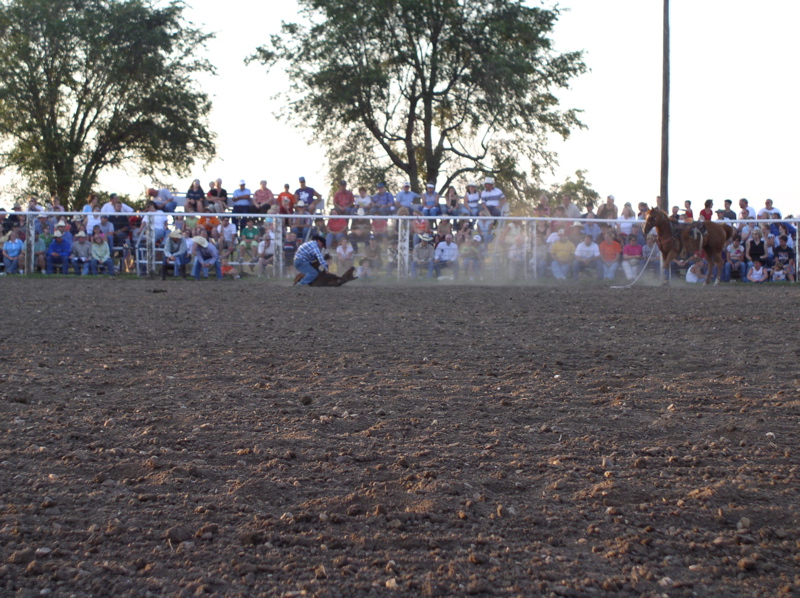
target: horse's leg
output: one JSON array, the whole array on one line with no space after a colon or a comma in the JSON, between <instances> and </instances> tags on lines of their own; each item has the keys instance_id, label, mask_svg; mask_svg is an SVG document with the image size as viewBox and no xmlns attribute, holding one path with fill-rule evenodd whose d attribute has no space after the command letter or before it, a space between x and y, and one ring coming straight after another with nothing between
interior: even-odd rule
<instances>
[{"instance_id":1,"label":"horse's leg","mask_svg":"<svg viewBox=\"0 0 800 598\"><path fill-rule=\"evenodd\" d=\"M671 276L671 264L676 254L675 250L670 250L665 257L662 251L663 265L663 269L664 279L662 283L664 286L668 286L670 284Z\"/></svg>"}]
</instances>

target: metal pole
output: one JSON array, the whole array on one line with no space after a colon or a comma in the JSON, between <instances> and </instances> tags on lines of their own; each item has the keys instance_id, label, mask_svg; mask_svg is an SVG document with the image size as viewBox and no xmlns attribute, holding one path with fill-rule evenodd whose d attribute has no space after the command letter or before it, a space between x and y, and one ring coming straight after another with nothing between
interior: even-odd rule
<instances>
[{"instance_id":1,"label":"metal pole","mask_svg":"<svg viewBox=\"0 0 800 598\"><path fill-rule=\"evenodd\" d=\"M277 280L283 276L284 256L283 246L284 226L284 221L279 215L275 214L273 230L275 238L274 256L273 263L274 278Z\"/></svg>"},{"instance_id":2,"label":"metal pole","mask_svg":"<svg viewBox=\"0 0 800 598\"><path fill-rule=\"evenodd\" d=\"M398 280L408 277L409 273L409 220L401 219L398 223L397 254L397 272Z\"/></svg>"},{"instance_id":3,"label":"metal pole","mask_svg":"<svg viewBox=\"0 0 800 598\"><path fill-rule=\"evenodd\" d=\"M146 242L147 264L147 276L151 278L155 276L155 240L154 217L151 215L146 216L147 220Z\"/></svg>"},{"instance_id":4,"label":"metal pole","mask_svg":"<svg viewBox=\"0 0 800 598\"><path fill-rule=\"evenodd\" d=\"M35 242L35 218L29 211L26 216L26 230L25 253L25 273L30 276L34 274L35 270L35 256L34 252Z\"/></svg>"},{"instance_id":5,"label":"metal pole","mask_svg":"<svg viewBox=\"0 0 800 598\"><path fill-rule=\"evenodd\" d=\"M670 108L670 34L669 11L669 0L664 0L663 29L662 103L661 161L660 196L659 207L669 214L669 130Z\"/></svg>"}]
</instances>

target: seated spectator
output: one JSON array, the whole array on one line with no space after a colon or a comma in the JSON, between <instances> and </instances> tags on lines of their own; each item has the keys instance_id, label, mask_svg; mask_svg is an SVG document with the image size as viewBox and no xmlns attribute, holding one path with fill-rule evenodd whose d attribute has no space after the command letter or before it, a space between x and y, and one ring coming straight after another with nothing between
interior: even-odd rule
<instances>
[{"instance_id":1,"label":"seated spectator","mask_svg":"<svg viewBox=\"0 0 800 598\"><path fill-rule=\"evenodd\" d=\"M363 214L367 214L371 213L373 206L372 198L367 193L367 188L361 185L358 189L358 194L354 198L354 204L357 214L359 209L363 209Z\"/></svg>"},{"instance_id":2,"label":"seated spectator","mask_svg":"<svg viewBox=\"0 0 800 598\"><path fill-rule=\"evenodd\" d=\"M232 210L234 214L247 214L253 212L252 194L249 188L247 188L244 180L240 180L239 188L234 191L232 199L233 203ZM232 222L237 229L242 228L244 224L241 218L234 217Z\"/></svg>"},{"instance_id":3,"label":"seated spectator","mask_svg":"<svg viewBox=\"0 0 800 598\"><path fill-rule=\"evenodd\" d=\"M795 260L796 258L794 249L787 244L789 239L787 235L780 235L778 245L774 247L773 252L774 259L773 264L773 270L776 265L781 264L784 278L794 283L795 277L796 264Z\"/></svg>"},{"instance_id":4,"label":"seated spectator","mask_svg":"<svg viewBox=\"0 0 800 598\"><path fill-rule=\"evenodd\" d=\"M700 211L699 216L699 221L712 221L713 213L712 209L713 205L713 200L709 199L704 201L704 208Z\"/></svg>"},{"instance_id":5,"label":"seated spectator","mask_svg":"<svg viewBox=\"0 0 800 598\"><path fill-rule=\"evenodd\" d=\"M216 271L217 278L222 280L222 275L221 262L219 257L219 253L215 245L202 236L197 236L193 238L193 245L192 249L193 255L193 263L192 274L195 280L198 281L202 272L204 273L203 277L208 279L208 269L213 266Z\"/></svg>"},{"instance_id":6,"label":"seated spectator","mask_svg":"<svg viewBox=\"0 0 800 598\"><path fill-rule=\"evenodd\" d=\"M73 266L76 275L88 275L91 258L91 243L89 243L85 232L81 231L76 234L75 241L71 248L70 260Z\"/></svg>"},{"instance_id":7,"label":"seated spectator","mask_svg":"<svg viewBox=\"0 0 800 598\"><path fill-rule=\"evenodd\" d=\"M394 197L386 188L385 183L381 182L377 184L377 190L376 194L372 196L372 213L374 214L387 216L394 214L397 208ZM373 263L372 266L376 271L380 268Z\"/></svg>"},{"instance_id":8,"label":"seated spectator","mask_svg":"<svg viewBox=\"0 0 800 598\"><path fill-rule=\"evenodd\" d=\"M696 260L687 270L685 279L687 283L692 283L704 282L706 278L706 271L707 265L704 260Z\"/></svg>"},{"instance_id":9,"label":"seated spectator","mask_svg":"<svg viewBox=\"0 0 800 598\"><path fill-rule=\"evenodd\" d=\"M327 231L326 242L328 247L332 247L336 244L340 244L343 240L346 242L349 222L347 219L338 217L342 214L341 209L337 207L334 207L331 212L331 216L328 220L327 225Z\"/></svg>"},{"instance_id":10,"label":"seated spectator","mask_svg":"<svg viewBox=\"0 0 800 598\"><path fill-rule=\"evenodd\" d=\"M415 205L419 205L420 195L410 190L410 182L404 182L402 186L402 190L395 195L395 202L399 209L405 207L409 212L414 209Z\"/></svg>"},{"instance_id":11,"label":"seated spectator","mask_svg":"<svg viewBox=\"0 0 800 598\"><path fill-rule=\"evenodd\" d=\"M416 209L412 212L415 217L411 225L414 236L414 244L418 243L422 234L431 234L431 222L423 216L421 209Z\"/></svg>"},{"instance_id":12,"label":"seated spectator","mask_svg":"<svg viewBox=\"0 0 800 598\"><path fill-rule=\"evenodd\" d=\"M746 271L749 272L757 258L765 265L769 267L767 260L767 248L759 229L755 228L751 234L751 238L746 241L745 248L745 259L747 263L746 267Z\"/></svg>"},{"instance_id":13,"label":"seated spectator","mask_svg":"<svg viewBox=\"0 0 800 598\"><path fill-rule=\"evenodd\" d=\"M611 231L607 230L603 235L603 239L598 248L600 252L603 275L603 280L614 280L619 264L619 257L622 252L622 248L620 244L614 237Z\"/></svg>"},{"instance_id":14,"label":"seated spectator","mask_svg":"<svg viewBox=\"0 0 800 598\"><path fill-rule=\"evenodd\" d=\"M422 204L422 214L425 216L438 216L442 214L439 206L439 194L435 191L435 187L434 183L430 182L426 184L426 191L421 198Z\"/></svg>"},{"instance_id":15,"label":"seated spectator","mask_svg":"<svg viewBox=\"0 0 800 598\"><path fill-rule=\"evenodd\" d=\"M253 218L248 218L245 226L241 230L241 239L238 245L238 260L242 265L241 267L244 272L244 264L247 263L251 264L250 273L254 273L253 265L257 264L258 258L259 230L256 226Z\"/></svg>"},{"instance_id":16,"label":"seated spectator","mask_svg":"<svg viewBox=\"0 0 800 598\"><path fill-rule=\"evenodd\" d=\"M64 240L64 233L57 229L47 250L46 263L46 274L53 274L55 266L60 266L63 274L68 274L69 263L72 247L70 242Z\"/></svg>"},{"instance_id":17,"label":"seated spectator","mask_svg":"<svg viewBox=\"0 0 800 598\"><path fill-rule=\"evenodd\" d=\"M7 236L2 249L5 274L18 274L20 270L20 260L23 250L23 243L19 238L17 232L11 231Z\"/></svg>"},{"instance_id":18,"label":"seated spectator","mask_svg":"<svg viewBox=\"0 0 800 598\"><path fill-rule=\"evenodd\" d=\"M186 267L188 252L186 242L183 235L180 231L175 231L170 232L164 244L163 251L163 258L161 274L162 281L166 279L168 269L172 268L175 277L179 276L186 277Z\"/></svg>"},{"instance_id":19,"label":"seated spectator","mask_svg":"<svg viewBox=\"0 0 800 598\"><path fill-rule=\"evenodd\" d=\"M35 234L35 238L33 250L34 252L34 270L42 273L46 273L46 257L47 247L49 243L39 234Z\"/></svg>"},{"instance_id":20,"label":"seated spectator","mask_svg":"<svg viewBox=\"0 0 800 598\"><path fill-rule=\"evenodd\" d=\"M229 276L230 277L237 280L241 278L239 270L232 266L227 259L223 258L221 261L221 267L222 275L225 277Z\"/></svg>"},{"instance_id":21,"label":"seated spectator","mask_svg":"<svg viewBox=\"0 0 800 598\"><path fill-rule=\"evenodd\" d=\"M789 271L784 266L781 262L776 260L773 265L771 273L771 281L776 282L785 282L788 278Z\"/></svg>"},{"instance_id":22,"label":"seated spectator","mask_svg":"<svg viewBox=\"0 0 800 598\"><path fill-rule=\"evenodd\" d=\"M623 257L622 266L627 280L632 281L637 277L640 271L640 265L643 255L642 246L638 244L636 235L629 234L625 245L623 248Z\"/></svg>"},{"instance_id":23,"label":"seated spectator","mask_svg":"<svg viewBox=\"0 0 800 598\"><path fill-rule=\"evenodd\" d=\"M582 272L587 271L596 274L598 279L603 278L603 270L600 264L600 253L598 245L594 242L591 234L585 234L583 242L577 245L574 256L574 266L573 271L575 278L579 278Z\"/></svg>"},{"instance_id":24,"label":"seated spectator","mask_svg":"<svg viewBox=\"0 0 800 598\"><path fill-rule=\"evenodd\" d=\"M291 219L291 231L301 240L305 239L311 227L312 221L307 212L306 211L306 205L304 201L298 201L295 205L295 218Z\"/></svg>"},{"instance_id":25,"label":"seated spectator","mask_svg":"<svg viewBox=\"0 0 800 598\"><path fill-rule=\"evenodd\" d=\"M465 275L472 281L481 276L483 263L483 256L481 244L482 240L481 235L474 235L470 240L459 248L459 254L462 258ZM521 259L524 269L524 251Z\"/></svg>"},{"instance_id":26,"label":"seated spectator","mask_svg":"<svg viewBox=\"0 0 800 598\"><path fill-rule=\"evenodd\" d=\"M343 180L339 182L339 187L334 195L333 202L333 209L337 210L337 214L348 215L353 214L356 209L354 196L351 190L347 190L347 181Z\"/></svg>"},{"instance_id":27,"label":"seated spectator","mask_svg":"<svg viewBox=\"0 0 800 598\"><path fill-rule=\"evenodd\" d=\"M380 219L376 218L371 221L372 235L380 242L385 242L388 238L388 219Z\"/></svg>"},{"instance_id":28,"label":"seated spectator","mask_svg":"<svg viewBox=\"0 0 800 598\"><path fill-rule=\"evenodd\" d=\"M186 191L186 201L184 205L184 211L187 213L201 212L201 208L205 208L204 198L205 200L205 193L200 183L199 179L195 179L192 183L191 187Z\"/></svg>"},{"instance_id":29,"label":"seated spectator","mask_svg":"<svg viewBox=\"0 0 800 598\"><path fill-rule=\"evenodd\" d=\"M345 236L337 242L336 250L337 266L338 272L346 272L349 268L353 266L353 261L354 251L352 246L346 238ZM328 245L332 247L334 245L328 242Z\"/></svg>"},{"instance_id":30,"label":"seated spectator","mask_svg":"<svg viewBox=\"0 0 800 598\"><path fill-rule=\"evenodd\" d=\"M739 236L735 234L731 242L727 247L725 251L726 257L721 278L722 282L729 282L733 271L738 272L739 277L742 281L746 278L747 266L745 255L745 247L741 244Z\"/></svg>"},{"instance_id":31,"label":"seated spectator","mask_svg":"<svg viewBox=\"0 0 800 598\"><path fill-rule=\"evenodd\" d=\"M469 211L469 216L478 216L480 209L480 194L477 183L471 181L467 186L462 205L465 205Z\"/></svg>"},{"instance_id":32,"label":"seated spectator","mask_svg":"<svg viewBox=\"0 0 800 598\"><path fill-rule=\"evenodd\" d=\"M162 211L166 213L170 213L174 212L177 206L177 201L169 189L164 187L158 190L151 188L148 191L148 195L158 211Z\"/></svg>"},{"instance_id":33,"label":"seated spectator","mask_svg":"<svg viewBox=\"0 0 800 598\"><path fill-rule=\"evenodd\" d=\"M366 246L364 249L364 256L369 259L372 270L376 273L380 271L383 265L383 261L381 255L381 247L378 241L374 236L370 236Z\"/></svg>"},{"instance_id":34,"label":"seated spectator","mask_svg":"<svg viewBox=\"0 0 800 598\"><path fill-rule=\"evenodd\" d=\"M748 282L761 283L768 281L768 273L766 268L765 268L761 257L755 257L752 262L753 266L749 267L745 280Z\"/></svg>"},{"instance_id":35,"label":"seated spectator","mask_svg":"<svg viewBox=\"0 0 800 598\"><path fill-rule=\"evenodd\" d=\"M494 235L495 221L488 219L492 216L488 209L485 206L480 209L479 215L482 219L476 221L476 232L483 238L483 243L488 244L494 240Z\"/></svg>"},{"instance_id":36,"label":"seated spectator","mask_svg":"<svg viewBox=\"0 0 800 598\"><path fill-rule=\"evenodd\" d=\"M576 248L573 244L567 237L564 229L559 229L557 234L559 238L550 245L551 269L554 277L558 280L565 280L570 277Z\"/></svg>"},{"instance_id":37,"label":"seated spectator","mask_svg":"<svg viewBox=\"0 0 800 598\"><path fill-rule=\"evenodd\" d=\"M372 278L373 274L372 267L369 258L364 257L359 260L359 265L356 271L356 277L363 280L367 280Z\"/></svg>"},{"instance_id":38,"label":"seated spectator","mask_svg":"<svg viewBox=\"0 0 800 598\"><path fill-rule=\"evenodd\" d=\"M227 191L222 186L222 179L217 179L210 187L206 197L206 210L210 212L223 213L227 211Z\"/></svg>"},{"instance_id":39,"label":"seated spectator","mask_svg":"<svg viewBox=\"0 0 800 598\"><path fill-rule=\"evenodd\" d=\"M434 271L438 279L443 269L451 269L453 272L453 278L457 280L459 272L459 251L458 247L454 241L452 234L446 236L445 240L436 246L434 254Z\"/></svg>"},{"instance_id":40,"label":"seated spectator","mask_svg":"<svg viewBox=\"0 0 800 598\"><path fill-rule=\"evenodd\" d=\"M261 180L259 184L259 189L256 190L253 195L253 205L254 209L257 213L264 214L268 213L271 207L277 204L277 200L271 190L267 186L267 180Z\"/></svg>"},{"instance_id":41,"label":"seated spectator","mask_svg":"<svg viewBox=\"0 0 800 598\"><path fill-rule=\"evenodd\" d=\"M115 269L113 260L111 257L111 250L107 241L102 234L99 233L94 235L91 245L91 256L89 270L91 275L98 275L100 266L104 268L106 275L115 276Z\"/></svg>"},{"instance_id":42,"label":"seated spectator","mask_svg":"<svg viewBox=\"0 0 800 598\"><path fill-rule=\"evenodd\" d=\"M351 231L349 238L355 252L359 252L359 243L366 244L371 234L371 227L370 220L365 218L361 218L351 221Z\"/></svg>"}]
</instances>

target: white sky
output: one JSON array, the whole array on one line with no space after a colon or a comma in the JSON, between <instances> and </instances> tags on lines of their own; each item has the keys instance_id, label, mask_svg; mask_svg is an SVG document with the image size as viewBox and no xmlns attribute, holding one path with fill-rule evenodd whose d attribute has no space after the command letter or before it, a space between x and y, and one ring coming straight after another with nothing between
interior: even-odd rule
<instances>
[{"instance_id":1,"label":"white sky","mask_svg":"<svg viewBox=\"0 0 800 598\"><path fill-rule=\"evenodd\" d=\"M794 177L800 152L795 145L800 137L800 125L795 115L799 90L796 61L800 54L800 39L795 30L800 18L800 2L765 0L757 4L740 0L672 0L672 102L670 203L691 199L698 210L704 200L712 197L718 207L725 198L749 197L752 206L760 208L768 196L786 213L800 214L800 191ZM548 183L561 180L578 169L588 170L587 178L601 195L614 194L619 202L653 201L659 190L661 89L662 2L655 0L562 0L564 11L554 34L556 45L560 51L585 50L590 72L573 82L573 89L560 94L562 106L581 108L588 129L574 133L565 143L556 138L551 147L558 152L560 166ZM244 65L243 59L279 28L280 20L297 20L296 0L260 3L244 0L188 0L187 18L218 35L210 42L208 56L219 72L216 77L197 82L213 97L212 127L218 135L218 158L208 166L198 164L187 178L171 181L178 190L185 190L196 176L206 188L209 180L220 176L229 190L243 177L252 189L264 177L274 191L288 182L293 190L302 174L325 195L324 152L307 131L294 130L274 116L282 101L270 101L272 95L288 89L287 79L280 71L267 74L261 64ZM138 195L150 182L118 173L103 174L100 186L111 191ZM0 195L0 202L8 207L12 198Z\"/></svg>"}]
</instances>

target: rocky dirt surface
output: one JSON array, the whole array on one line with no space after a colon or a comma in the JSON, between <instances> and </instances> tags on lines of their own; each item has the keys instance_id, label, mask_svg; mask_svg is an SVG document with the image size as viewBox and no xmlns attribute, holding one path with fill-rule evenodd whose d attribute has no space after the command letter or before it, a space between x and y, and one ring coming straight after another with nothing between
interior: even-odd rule
<instances>
[{"instance_id":1,"label":"rocky dirt surface","mask_svg":"<svg viewBox=\"0 0 800 598\"><path fill-rule=\"evenodd\" d=\"M800 592L798 321L797 287L642 288L615 290L597 286L370 286L357 282L338 289L293 288L255 281L191 282L7 278L1 281L2 315L0 362L0 594L7 596L660 596L773 596Z\"/></svg>"}]
</instances>

